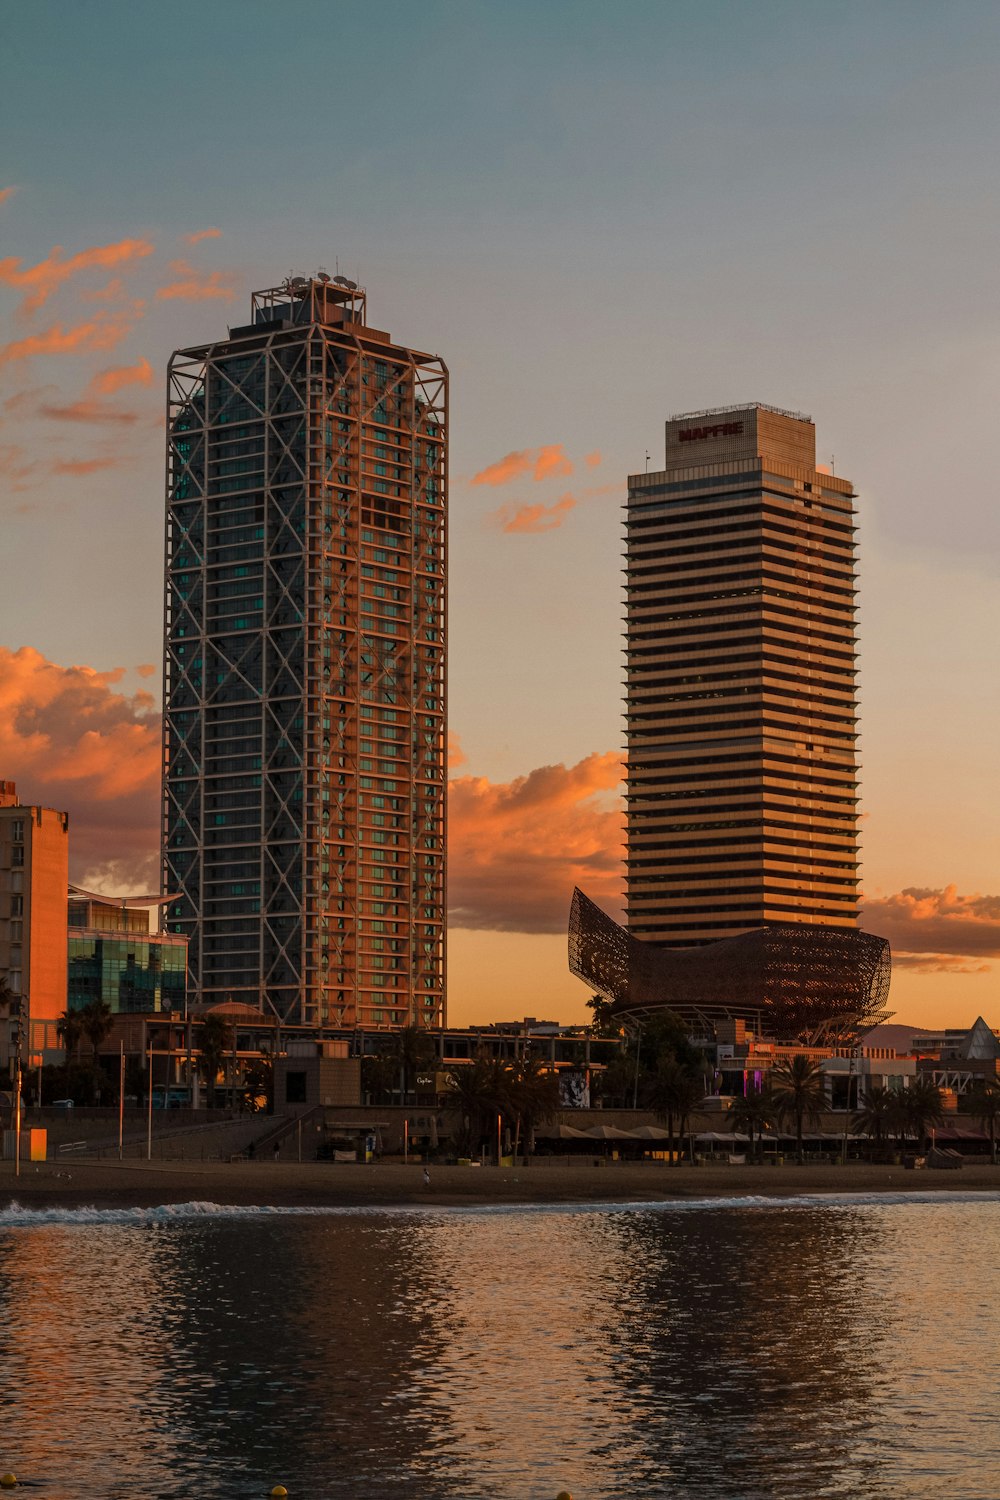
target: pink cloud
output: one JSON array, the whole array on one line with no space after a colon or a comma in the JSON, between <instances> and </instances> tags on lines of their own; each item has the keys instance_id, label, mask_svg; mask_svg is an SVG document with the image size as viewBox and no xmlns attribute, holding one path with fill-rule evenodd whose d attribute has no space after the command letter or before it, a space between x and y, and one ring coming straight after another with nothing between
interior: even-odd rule
<instances>
[{"instance_id":1,"label":"pink cloud","mask_svg":"<svg viewBox=\"0 0 1000 1500\"><path fill-rule=\"evenodd\" d=\"M572 494L566 493L559 501L549 507L542 504L524 505L516 509L506 505L486 518L487 522L498 525L505 534L538 534L558 529L565 521L577 502Z\"/></svg>"},{"instance_id":2,"label":"pink cloud","mask_svg":"<svg viewBox=\"0 0 1000 1500\"><path fill-rule=\"evenodd\" d=\"M910 888L885 897L864 898L861 920L865 928L888 938L893 950L893 961L901 967L929 971L980 972L989 967L988 960L1000 958L1000 895L960 895L955 884L936 889Z\"/></svg>"},{"instance_id":3,"label":"pink cloud","mask_svg":"<svg viewBox=\"0 0 1000 1500\"><path fill-rule=\"evenodd\" d=\"M600 450L595 450L585 456L584 461L587 466L591 468L598 467L602 461L602 456Z\"/></svg>"},{"instance_id":4,"label":"pink cloud","mask_svg":"<svg viewBox=\"0 0 1000 1500\"><path fill-rule=\"evenodd\" d=\"M214 227L210 227L205 229L184 235L183 237L184 242L190 245L194 245L204 240L221 237L222 233L221 229Z\"/></svg>"},{"instance_id":5,"label":"pink cloud","mask_svg":"<svg viewBox=\"0 0 1000 1500\"><path fill-rule=\"evenodd\" d=\"M0 647L0 763L4 776L17 782L20 799L70 811L71 878L82 880L86 872L110 860L147 866L158 843L160 748L160 718L148 693L124 694L115 688L123 675L122 668L102 673L85 666L60 667L32 648L26 646L15 652Z\"/></svg>"},{"instance_id":6,"label":"pink cloud","mask_svg":"<svg viewBox=\"0 0 1000 1500\"><path fill-rule=\"evenodd\" d=\"M15 194L17 190L16 186L10 186L6 188L0 189L0 204L2 204Z\"/></svg>"},{"instance_id":7,"label":"pink cloud","mask_svg":"<svg viewBox=\"0 0 1000 1500\"><path fill-rule=\"evenodd\" d=\"M124 265L151 254L155 247L148 240L131 238L107 245L91 247L66 259L61 246L55 246L46 259L23 269L21 257L6 257L0 261L0 283L29 292L24 305L25 311L33 311L42 306L53 292L68 280L86 271L97 268L108 269Z\"/></svg>"},{"instance_id":8,"label":"pink cloud","mask_svg":"<svg viewBox=\"0 0 1000 1500\"><path fill-rule=\"evenodd\" d=\"M159 670L155 664L144 663L136 666L135 670L138 675L143 678L148 678L154 675Z\"/></svg>"},{"instance_id":9,"label":"pink cloud","mask_svg":"<svg viewBox=\"0 0 1000 1500\"><path fill-rule=\"evenodd\" d=\"M198 272L184 260L170 261L170 269L176 279L156 292L156 300L181 300L190 301L221 300L230 301L235 297L235 291L232 286L233 274L216 271L206 275Z\"/></svg>"},{"instance_id":10,"label":"pink cloud","mask_svg":"<svg viewBox=\"0 0 1000 1500\"><path fill-rule=\"evenodd\" d=\"M449 784L449 868L450 920L455 927L539 933L564 931L574 884L581 884L610 911L621 907L621 807L616 793L621 777L621 757L615 752L591 755L573 766L558 765L539 768L509 783L493 783L483 777L454 777Z\"/></svg>"}]
</instances>

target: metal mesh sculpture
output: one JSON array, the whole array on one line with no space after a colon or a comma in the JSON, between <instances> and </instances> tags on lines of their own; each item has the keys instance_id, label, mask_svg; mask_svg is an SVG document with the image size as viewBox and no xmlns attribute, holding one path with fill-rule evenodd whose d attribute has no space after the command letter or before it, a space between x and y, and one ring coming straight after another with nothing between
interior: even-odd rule
<instances>
[{"instance_id":1,"label":"metal mesh sculpture","mask_svg":"<svg viewBox=\"0 0 1000 1500\"><path fill-rule=\"evenodd\" d=\"M574 891L569 924L569 966L572 973L610 1000L623 1021L666 1010L696 1021L738 1017L752 1023L756 1031L785 1040L808 1037L847 1041L886 1019L891 967L889 941L864 931L803 924L787 924L755 929L731 938L689 949L668 949L633 937L578 889Z\"/></svg>"}]
</instances>

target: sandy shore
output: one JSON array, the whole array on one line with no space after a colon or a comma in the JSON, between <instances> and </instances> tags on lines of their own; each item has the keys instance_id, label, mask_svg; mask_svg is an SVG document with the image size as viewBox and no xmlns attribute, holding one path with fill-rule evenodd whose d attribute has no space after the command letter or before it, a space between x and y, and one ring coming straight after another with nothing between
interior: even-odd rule
<instances>
[{"instance_id":1,"label":"sandy shore","mask_svg":"<svg viewBox=\"0 0 1000 1500\"><path fill-rule=\"evenodd\" d=\"M478 1206L502 1203L658 1202L677 1198L788 1196L800 1194L1000 1191L1000 1167L969 1165L957 1171L917 1170L861 1164L810 1166L749 1166L671 1167L661 1164L595 1166L589 1157L579 1163L508 1168L430 1167L431 1185L424 1184L421 1166L384 1163L371 1165L339 1164L128 1162L24 1163L16 1181L12 1162L0 1162L0 1209L16 1202L25 1208L144 1207L199 1201L230 1205L381 1207L390 1206Z\"/></svg>"}]
</instances>

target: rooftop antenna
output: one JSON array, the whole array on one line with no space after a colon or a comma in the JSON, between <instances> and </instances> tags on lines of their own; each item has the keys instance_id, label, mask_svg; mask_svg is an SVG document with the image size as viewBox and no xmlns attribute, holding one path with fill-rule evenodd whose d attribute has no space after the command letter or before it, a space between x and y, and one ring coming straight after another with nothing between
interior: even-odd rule
<instances>
[{"instance_id":1,"label":"rooftop antenna","mask_svg":"<svg viewBox=\"0 0 1000 1500\"><path fill-rule=\"evenodd\" d=\"M835 455L831 454L830 463L830 469L831 475L835 475Z\"/></svg>"},{"instance_id":2,"label":"rooftop antenna","mask_svg":"<svg viewBox=\"0 0 1000 1500\"><path fill-rule=\"evenodd\" d=\"M649 464L651 455L647 449L645 452L645 470L648 474L649 468Z\"/></svg>"}]
</instances>

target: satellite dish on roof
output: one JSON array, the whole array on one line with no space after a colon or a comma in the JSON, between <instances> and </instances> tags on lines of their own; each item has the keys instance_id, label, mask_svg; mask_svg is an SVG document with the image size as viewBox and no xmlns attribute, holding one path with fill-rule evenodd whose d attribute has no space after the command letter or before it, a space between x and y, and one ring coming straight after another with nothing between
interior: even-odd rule
<instances>
[{"instance_id":1,"label":"satellite dish on roof","mask_svg":"<svg viewBox=\"0 0 1000 1500\"><path fill-rule=\"evenodd\" d=\"M335 284L349 290L353 290L356 289L356 283L352 282L343 276L337 275L334 279Z\"/></svg>"},{"instance_id":2,"label":"satellite dish on roof","mask_svg":"<svg viewBox=\"0 0 1000 1500\"><path fill-rule=\"evenodd\" d=\"M305 286L307 282L306 278L301 276L296 276L291 279L290 285L293 287L298 287Z\"/></svg>"},{"instance_id":3,"label":"satellite dish on roof","mask_svg":"<svg viewBox=\"0 0 1000 1500\"><path fill-rule=\"evenodd\" d=\"M331 279L328 273L322 270L318 272L318 280L323 283L328 283Z\"/></svg>"}]
</instances>

